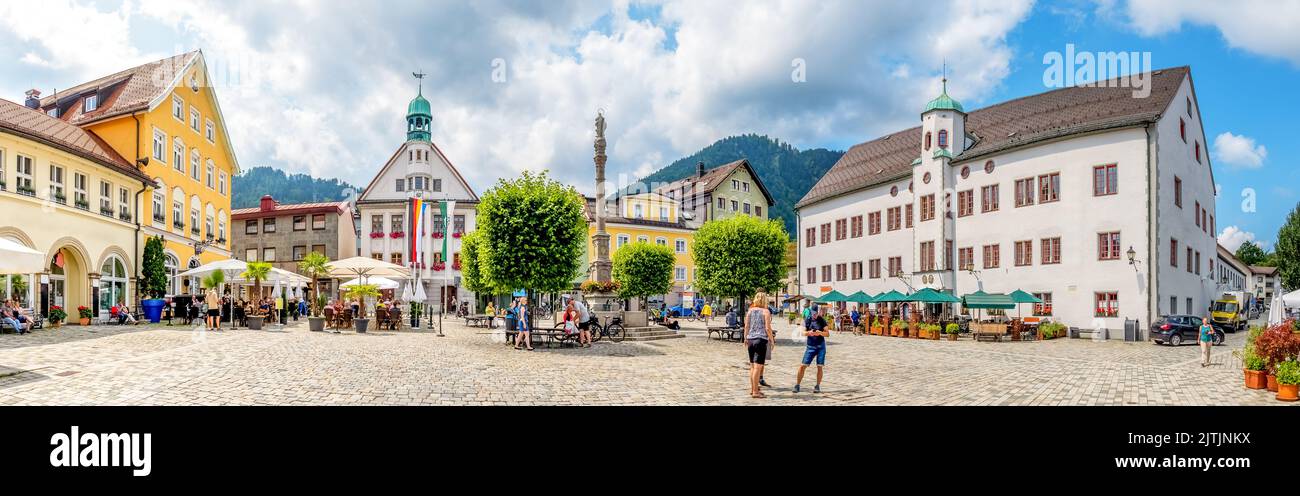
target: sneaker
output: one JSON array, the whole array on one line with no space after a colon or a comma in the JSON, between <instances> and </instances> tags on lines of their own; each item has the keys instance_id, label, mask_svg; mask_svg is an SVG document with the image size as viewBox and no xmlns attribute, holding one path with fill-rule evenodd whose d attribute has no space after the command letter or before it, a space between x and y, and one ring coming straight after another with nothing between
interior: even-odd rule
<instances>
[{"instance_id":1,"label":"sneaker","mask_svg":"<svg viewBox=\"0 0 1300 496\"><path fill-rule=\"evenodd\" d=\"M793 392L795 393L799 393L800 391L800 385L796 384L793 388Z\"/></svg>"},{"instance_id":2,"label":"sneaker","mask_svg":"<svg viewBox=\"0 0 1300 496\"><path fill-rule=\"evenodd\" d=\"M815 385L813 393L819 393L821 392L820 387L820 385Z\"/></svg>"}]
</instances>

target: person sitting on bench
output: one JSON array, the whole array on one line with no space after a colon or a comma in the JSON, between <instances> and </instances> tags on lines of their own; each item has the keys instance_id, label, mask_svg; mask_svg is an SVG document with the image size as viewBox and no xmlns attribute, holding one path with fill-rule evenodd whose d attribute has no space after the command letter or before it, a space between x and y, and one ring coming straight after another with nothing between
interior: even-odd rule
<instances>
[{"instance_id":1,"label":"person sitting on bench","mask_svg":"<svg viewBox=\"0 0 1300 496\"><path fill-rule=\"evenodd\" d=\"M0 309L0 320L14 328L17 334L23 334L27 333L22 323L19 319L21 318L21 314L15 310L7 307Z\"/></svg>"}]
</instances>

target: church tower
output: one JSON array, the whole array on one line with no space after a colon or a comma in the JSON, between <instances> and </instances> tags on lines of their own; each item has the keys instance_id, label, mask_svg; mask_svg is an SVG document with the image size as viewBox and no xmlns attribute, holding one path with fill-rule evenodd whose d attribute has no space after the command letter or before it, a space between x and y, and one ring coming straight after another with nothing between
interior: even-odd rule
<instances>
[{"instance_id":1,"label":"church tower","mask_svg":"<svg viewBox=\"0 0 1300 496\"><path fill-rule=\"evenodd\" d=\"M408 141L423 141L427 142L431 141L431 132L430 132L432 116L430 103L422 96L422 84L416 96L408 105L408 112L406 118L408 125Z\"/></svg>"},{"instance_id":2,"label":"church tower","mask_svg":"<svg viewBox=\"0 0 1300 496\"><path fill-rule=\"evenodd\" d=\"M956 201L955 179L950 162L964 150L966 142L965 135L966 114L961 104L947 94L945 74L941 95L929 102L921 113L922 127L921 155L913 162L913 182L916 219L914 230L915 247L912 285L914 289L926 287L942 290L953 288L956 265L955 229Z\"/></svg>"}]
</instances>

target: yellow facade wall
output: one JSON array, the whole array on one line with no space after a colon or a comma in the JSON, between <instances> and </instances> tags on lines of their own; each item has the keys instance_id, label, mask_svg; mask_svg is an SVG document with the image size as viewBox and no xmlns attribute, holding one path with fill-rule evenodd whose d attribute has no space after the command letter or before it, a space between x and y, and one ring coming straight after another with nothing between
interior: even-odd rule
<instances>
[{"instance_id":1,"label":"yellow facade wall","mask_svg":"<svg viewBox=\"0 0 1300 496\"><path fill-rule=\"evenodd\" d=\"M213 243L199 257L199 264L230 258L232 181L238 171L237 162L217 108L216 97L201 59L188 68L178 84L151 110L90 124L86 127L104 139L112 148L129 161L147 157L149 162L143 171L164 184L161 221L154 220L153 188L140 197L141 222L146 236L165 235L165 250L176 257L182 269L194 255L193 243L210 237L214 240L226 239L224 243ZM174 227L173 204L178 187L183 196L181 215L184 227ZM191 232L193 224L191 211L194 197L199 199L198 234ZM181 171L176 168L174 152L177 137L183 146ZM164 136L161 156L154 151L155 130ZM173 117L173 98L181 101L180 118ZM198 157L198 178L193 177L192 162L195 153ZM198 113L197 130L191 126L191 111ZM207 176L209 163L213 167L210 185ZM212 218L211 229L206 226L209 212ZM208 124L212 127L212 140L208 139ZM197 89L191 89L191 81L198 82Z\"/></svg>"}]
</instances>

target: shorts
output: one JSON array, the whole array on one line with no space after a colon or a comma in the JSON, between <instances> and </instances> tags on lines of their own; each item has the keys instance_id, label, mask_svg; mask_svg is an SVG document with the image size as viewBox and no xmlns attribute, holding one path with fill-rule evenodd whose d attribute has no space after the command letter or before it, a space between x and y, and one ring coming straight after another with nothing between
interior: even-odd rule
<instances>
[{"instance_id":1,"label":"shorts","mask_svg":"<svg viewBox=\"0 0 1300 496\"><path fill-rule=\"evenodd\" d=\"M220 311L217 309L211 309L207 311L207 315L210 317L217 317L220 315Z\"/></svg>"},{"instance_id":2,"label":"shorts","mask_svg":"<svg viewBox=\"0 0 1300 496\"><path fill-rule=\"evenodd\" d=\"M581 331L585 331L589 330L591 324L591 320L590 320L578 323L578 329Z\"/></svg>"},{"instance_id":3,"label":"shorts","mask_svg":"<svg viewBox=\"0 0 1300 496\"><path fill-rule=\"evenodd\" d=\"M763 365L766 361L769 342L765 339L751 339L747 341L747 346L750 363Z\"/></svg>"},{"instance_id":4,"label":"shorts","mask_svg":"<svg viewBox=\"0 0 1300 496\"><path fill-rule=\"evenodd\" d=\"M820 345L809 345L807 346L801 362L804 366L810 365L814 357L816 357L817 365L822 367L825 363L826 349L827 348L825 343Z\"/></svg>"}]
</instances>

